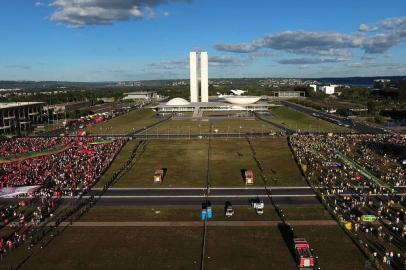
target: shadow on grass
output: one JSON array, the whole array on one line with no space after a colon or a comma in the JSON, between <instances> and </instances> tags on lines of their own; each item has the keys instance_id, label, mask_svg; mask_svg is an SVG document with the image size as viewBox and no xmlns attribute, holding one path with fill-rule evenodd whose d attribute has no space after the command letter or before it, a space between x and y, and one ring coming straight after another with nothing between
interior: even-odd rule
<instances>
[{"instance_id":1,"label":"shadow on grass","mask_svg":"<svg viewBox=\"0 0 406 270\"><path fill-rule=\"evenodd\" d=\"M283 223L279 223L278 225L278 229L280 232L282 236L285 243L289 250L293 260L296 262L296 258L294 245L293 241L294 237L294 233L292 228L288 225Z\"/></svg>"},{"instance_id":2,"label":"shadow on grass","mask_svg":"<svg viewBox=\"0 0 406 270\"><path fill-rule=\"evenodd\" d=\"M242 169L240 170L242 182L245 184L245 174L247 170L248 169Z\"/></svg>"}]
</instances>

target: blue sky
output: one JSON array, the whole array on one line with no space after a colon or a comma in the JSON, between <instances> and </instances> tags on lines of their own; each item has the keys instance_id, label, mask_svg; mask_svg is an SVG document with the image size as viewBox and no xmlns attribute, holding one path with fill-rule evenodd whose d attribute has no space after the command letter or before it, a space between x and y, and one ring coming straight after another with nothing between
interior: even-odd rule
<instances>
[{"instance_id":1,"label":"blue sky","mask_svg":"<svg viewBox=\"0 0 406 270\"><path fill-rule=\"evenodd\" d=\"M210 56L209 77L318 77L406 75L406 0L381 1L375 0L328 1L322 0L303 1L295 0L276 1L262 0L253 1L233 0L41 0L0 1L0 33L2 38L0 44L0 80L48 80L93 81L188 78L188 51L193 50L207 50Z\"/></svg>"}]
</instances>

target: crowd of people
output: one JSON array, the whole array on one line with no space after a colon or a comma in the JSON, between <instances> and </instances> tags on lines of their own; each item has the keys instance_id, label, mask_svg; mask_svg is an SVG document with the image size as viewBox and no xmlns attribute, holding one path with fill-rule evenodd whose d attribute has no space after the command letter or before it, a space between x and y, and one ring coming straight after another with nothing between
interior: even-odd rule
<instances>
[{"instance_id":1,"label":"crowd of people","mask_svg":"<svg viewBox=\"0 0 406 270\"><path fill-rule=\"evenodd\" d=\"M0 142L1 153L5 156L11 156L18 153L40 151L59 146L63 146L61 150L49 154L36 157L29 157L1 162L0 167L0 187L14 187L39 186L33 194L24 194L17 203L13 200L4 201L0 209L1 222L0 229L0 255L4 254L29 238L37 230L38 226L57 213L57 209L60 205L62 196L75 196L84 194L94 184L107 168L126 142L128 138L111 138L107 140L94 137L28 138L17 138L14 144L10 139Z\"/></svg>"},{"instance_id":2,"label":"crowd of people","mask_svg":"<svg viewBox=\"0 0 406 270\"><path fill-rule=\"evenodd\" d=\"M31 152L39 152L56 147L58 145L63 145L67 143L67 139L62 137L49 138L35 137L17 137L19 138L7 139L0 142L0 158L14 157L15 156L25 154Z\"/></svg>"},{"instance_id":3,"label":"crowd of people","mask_svg":"<svg viewBox=\"0 0 406 270\"><path fill-rule=\"evenodd\" d=\"M297 159L310 183L315 187L324 203L331 212L345 227L348 232L364 251L377 263L381 265L388 265L396 269L404 269L405 265L404 245L406 238L406 221L405 208L406 202L405 197L401 195L405 182L405 168L402 163L401 151L390 151L394 149L400 150L404 146L405 138L399 135L296 135L290 137L290 143ZM368 174L362 173L363 169L371 171L371 175L375 175L379 181L373 181Z\"/></svg>"}]
</instances>

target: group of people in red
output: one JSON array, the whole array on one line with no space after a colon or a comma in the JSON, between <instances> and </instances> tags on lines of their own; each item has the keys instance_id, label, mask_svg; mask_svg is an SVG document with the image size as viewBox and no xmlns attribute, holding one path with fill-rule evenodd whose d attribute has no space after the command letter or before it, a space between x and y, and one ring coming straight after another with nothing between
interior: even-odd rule
<instances>
[{"instance_id":1,"label":"group of people in red","mask_svg":"<svg viewBox=\"0 0 406 270\"><path fill-rule=\"evenodd\" d=\"M23 196L17 204L12 201L7 205L0 207L0 230L7 227L12 228L12 232L0 239L0 254L3 254L29 238L32 227L38 225L45 221L55 213L62 196L74 196L85 193L98 179L108 167L127 140L126 138L113 138L108 141L93 137L35 138L25 137L0 141L0 155L7 156L33 151L41 151L58 146L63 146L61 151L37 157L18 159L0 164L0 187L19 187L39 185L39 188L32 194Z\"/></svg>"},{"instance_id":2,"label":"group of people in red","mask_svg":"<svg viewBox=\"0 0 406 270\"><path fill-rule=\"evenodd\" d=\"M10 140L5 140L0 143L0 158L12 157L30 152L40 152L49 149L53 148L58 145L62 145L68 142L68 138L58 137L53 138L33 137L27 138L29 137L21 137Z\"/></svg>"}]
</instances>

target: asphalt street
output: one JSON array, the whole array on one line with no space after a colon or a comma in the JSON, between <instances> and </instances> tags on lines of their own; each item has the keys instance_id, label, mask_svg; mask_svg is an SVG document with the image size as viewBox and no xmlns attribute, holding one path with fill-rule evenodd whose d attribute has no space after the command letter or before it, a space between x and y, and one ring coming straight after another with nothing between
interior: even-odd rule
<instances>
[{"instance_id":1,"label":"asphalt street","mask_svg":"<svg viewBox=\"0 0 406 270\"><path fill-rule=\"evenodd\" d=\"M206 188L113 188L106 191L96 205L107 206L122 206L126 205L141 206L182 206L186 205L191 206L199 206L206 201ZM247 188L210 188L208 198L212 205L224 205L225 202L228 201L236 205L250 205L251 200L259 198L270 204L269 191L262 187L251 187ZM285 188L276 188L270 190L273 200L278 204L297 205L310 205L319 204L317 197L309 187L289 187ZM101 190L97 189L94 189L83 197L85 198L96 194Z\"/></svg>"},{"instance_id":2,"label":"asphalt street","mask_svg":"<svg viewBox=\"0 0 406 270\"><path fill-rule=\"evenodd\" d=\"M202 205L206 200L206 188L111 188L106 191L98 201L96 205L105 206L195 206ZM237 205L249 205L253 199L261 199L266 203L270 203L270 195L274 203L282 205L318 205L319 201L316 195L310 187L305 186L303 187L277 187L264 189L264 187L249 187L245 188L233 187L210 188L208 198L212 205L224 205L227 201ZM82 198L88 198L93 195L97 196L101 189L93 189ZM403 188L397 192L405 192ZM342 194L346 196L352 194Z\"/></svg>"}]
</instances>

